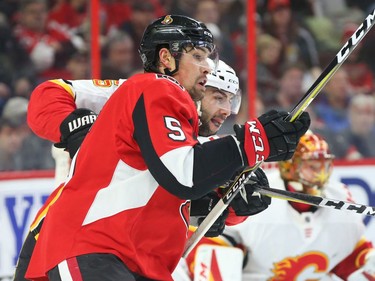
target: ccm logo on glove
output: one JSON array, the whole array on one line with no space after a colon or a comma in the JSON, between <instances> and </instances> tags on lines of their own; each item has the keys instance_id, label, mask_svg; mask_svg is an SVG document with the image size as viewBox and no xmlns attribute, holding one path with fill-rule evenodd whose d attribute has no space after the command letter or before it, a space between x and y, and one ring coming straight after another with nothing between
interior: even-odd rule
<instances>
[{"instance_id":1,"label":"ccm logo on glove","mask_svg":"<svg viewBox=\"0 0 375 281\"><path fill-rule=\"evenodd\" d=\"M263 127L255 120L252 121L250 121L246 122L245 126L245 130L248 130L251 136L252 145L248 143L251 141L247 138L245 138L245 146L251 145L254 147L255 155L255 162L264 161L265 159L268 155L265 155L265 147L261 134L259 127Z\"/></svg>"},{"instance_id":2,"label":"ccm logo on glove","mask_svg":"<svg viewBox=\"0 0 375 281\"><path fill-rule=\"evenodd\" d=\"M257 163L264 160L268 157L270 149L269 148L269 144L267 139L267 135L261 123L258 119L248 121L243 125L234 124L234 128L236 139L240 142L240 146L242 153L244 157L244 164L248 166L253 166Z\"/></svg>"}]
</instances>

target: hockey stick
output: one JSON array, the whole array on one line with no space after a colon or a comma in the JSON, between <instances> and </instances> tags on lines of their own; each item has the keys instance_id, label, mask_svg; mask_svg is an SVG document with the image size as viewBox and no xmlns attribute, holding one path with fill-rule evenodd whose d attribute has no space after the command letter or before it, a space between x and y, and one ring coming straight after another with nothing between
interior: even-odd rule
<instances>
[{"instance_id":1,"label":"hockey stick","mask_svg":"<svg viewBox=\"0 0 375 281\"><path fill-rule=\"evenodd\" d=\"M366 18L344 45L327 67L323 71L306 93L298 103L292 110L287 118L292 122L297 119L308 106L315 98L321 90L334 74L356 47L372 27L375 22L375 8Z\"/></svg>"},{"instance_id":2,"label":"hockey stick","mask_svg":"<svg viewBox=\"0 0 375 281\"><path fill-rule=\"evenodd\" d=\"M315 98L341 65L343 64L346 59L368 32L375 23L375 9L368 15L364 21L344 45L335 57L320 75L306 93L291 111L286 119L291 122L295 121L305 110L308 106ZM249 179L254 171L263 163L259 161L254 167L245 169L235 180L229 188L223 198L219 200L219 201L188 240L185 246L183 257L186 257L208 230L216 220L228 206L231 201Z\"/></svg>"},{"instance_id":3,"label":"hockey stick","mask_svg":"<svg viewBox=\"0 0 375 281\"><path fill-rule=\"evenodd\" d=\"M263 195L274 198L282 199L290 201L303 203L307 204L321 207L325 207L337 210L342 210L353 211L358 214L370 216L375 216L375 207L366 205L358 204L351 202L334 199L330 199L319 196L316 196L303 193L294 192L278 189L266 187L257 187L256 191Z\"/></svg>"},{"instance_id":4,"label":"hockey stick","mask_svg":"<svg viewBox=\"0 0 375 281\"><path fill-rule=\"evenodd\" d=\"M196 230L188 240L185 246L183 257L186 257L194 247L209 229L212 225L229 205L232 200L248 181L253 174L253 173L263 162L259 162L253 167L248 167L241 172L235 179L221 199L217 203L207 216L205 218Z\"/></svg>"}]
</instances>

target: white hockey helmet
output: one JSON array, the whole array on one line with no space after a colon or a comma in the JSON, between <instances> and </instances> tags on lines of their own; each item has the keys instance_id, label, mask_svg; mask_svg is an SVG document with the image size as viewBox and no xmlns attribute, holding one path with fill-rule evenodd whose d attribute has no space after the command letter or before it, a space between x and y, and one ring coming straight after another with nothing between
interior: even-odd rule
<instances>
[{"instance_id":1,"label":"white hockey helmet","mask_svg":"<svg viewBox=\"0 0 375 281\"><path fill-rule=\"evenodd\" d=\"M207 75L207 81L205 86L209 86L231 94L230 98L231 108L231 114L237 114L239 110L241 103L241 92L239 88L239 80L234 69L221 60L220 59L216 68L214 68L214 61L209 61L210 65L212 65L212 69L214 69L214 71Z\"/></svg>"}]
</instances>

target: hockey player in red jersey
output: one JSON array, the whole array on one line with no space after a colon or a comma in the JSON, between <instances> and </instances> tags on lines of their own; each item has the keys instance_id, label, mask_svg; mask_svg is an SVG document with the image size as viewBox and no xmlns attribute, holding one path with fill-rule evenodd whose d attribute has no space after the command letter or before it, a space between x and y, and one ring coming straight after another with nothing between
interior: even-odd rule
<instances>
[{"instance_id":1,"label":"hockey player in red jersey","mask_svg":"<svg viewBox=\"0 0 375 281\"><path fill-rule=\"evenodd\" d=\"M375 250L371 242L363 237L365 229L362 219L358 214L343 212L326 208L321 208L301 203L274 199L268 209L241 224L225 228L224 235L214 239L204 238L195 249L200 252L200 245L222 245L228 246L229 241L242 248L247 255L243 263L242 280L256 281L273 280L284 281L295 280L335 280L360 281L368 281L375 280ZM341 183L329 180L332 169L333 156L330 152L326 141L316 134L308 132L301 139L292 160L279 162L279 171L266 173L271 187L295 192L299 192L347 201L353 200L347 187ZM195 260L195 251L188 256L189 265L196 275L194 280L208 280L199 275L200 269ZM225 258L222 262L225 268ZM206 271L205 276L210 276Z\"/></svg>"},{"instance_id":2,"label":"hockey player in red jersey","mask_svg":"<svg viewBox=\"0 0 375 281\"><path fill-rule=\"evenodd\" d=\"M43 83L33 91L29 109L29 125L37 132L45 132L45 129L40 130L40 125L45 123L40 113L46 107L53 108L53 114L58 115L62 113L71 112L60 127L63 141L54 145L67 149L72 159L97 116L92 111L81 107L93 108L99 113L105 103L118 87L127 80L122 79L117 80L51 80ZM216 134L227 117L233 114L237 114L241 103L241 92L239 88L239 80L234 70L220 59L216 71L207 75L206 91L201 102L199 134L200 143L218 138ZM24 276L45 216L50 206L56 201L65 184L63 182L50 196L38 213L30 227L30 231L21 250L15 272L14 281L26 281ZM191 216L195 215L201 217L205 216L220 197L213 191L209 196L195 200L191 206ZM224 223L231 225L241 222L246 218L237 216L231 211L227 219L228 211L218 219L206 235L215 236L220 234L224 228ZM259 212L267 207L271 201L266 198L257 196L253 198L258 201L258 204L248 204L248 210ZM74 134L70 134L67 124L73 120L87 120L86 126L82 126ZM61 138L58 136L54 137L52 125L49 129L53 134L45 134L47 138ZM57 177L64 179L66 175ZM50 120L52 116L44 119Z\"/></svg>"},{"instance_id":3,"label":"hockey player in red jersey","mask_svg":"<svg viewBox=\"0 0 375 281\"><path fill-rule=\"evenodd\" d=\"M29 109L29 126L39 133L47 132L39 126L54 117L52 116L43 117L44 114L40 114L44 108L51 108L54 116L71 111L71 112L60 127L63 141L54 145L67 149L71 157L74 156L95 118L93 112L82 107L94 108L98 113L113 92L126 80L52 80L43 83L33 91ZM239 80L234 70L222 61L219 61L217 68L214 72L207 75L206 91L201 102L199 134L198 138L201 143L218 138L216 134L225 120L232 114L237 114L241 103L241 92L239 88ZM45 216L50 206L54 203L64 187L64 182L52 193L37 215L30 228L30 232L27 237L20 253L13 281L27 281L24 277L28 265ZM192 201L190 215L203 218L220 198L215 192L211 192L208 196ZM238 217L232 209L231 212L226 211L214 224L207 233L208 236L216 236L223 232L225 222L230 225L242 222L246 217ZM270 202L270 198L254 196L247 206L249 214L257 213L267 208ZM75 119L88 119L87 124L74 134L69 133L67 122ZM48 129L52 134L43 134L48 138L60 138L59 135L55 137L53 127L49 125Z\"/></svg>"},{"instance_id":4,"label":"hockey player in red jersey","mask_svg":"<svg viewBox=\"0 0 375 281\"><path fill-rule=\"evenodd\" d=\"M62 280L67 276L72 280L104 280L111 273L111 280L171 280L171 273L179 260L185 243L189 218L188 208L191 199L200 198L226 181L243 165L251 165L260 160L283 160L291 157L300 137L309 127L309 116L304 114L292 124L283 120L287 113L272 111L244 125L241 136L229 136L200 145L196 139L198 131L198 117L193 100L198 101L203 95L206 76L210 70L206 59L213 49L212 36L203 24L182 16L166 16L154 22L146 29L140 49L146 73L133 76L119 87L106 104L82 144L72 163L72 174L59 198L51 207L47 215L26 276L34 280ZM258 142L256 147L252 141L253 137Z\"/></svg>"}]
</instances>

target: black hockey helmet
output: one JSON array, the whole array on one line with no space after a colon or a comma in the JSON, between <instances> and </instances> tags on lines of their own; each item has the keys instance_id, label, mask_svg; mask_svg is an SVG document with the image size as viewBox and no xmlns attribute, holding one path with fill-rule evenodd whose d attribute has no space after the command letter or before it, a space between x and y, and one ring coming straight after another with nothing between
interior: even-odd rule
<instances>
[{"instance_id":1,"label":"black hockey helmet","mask_svg":"<svg viewBox=\"0 0 375 281\"><path fill-rule=\"evenodd\" d=\"M180 53L181 55L182 48L189 45L197 47L206 47L211 53L215 48L213 41L213 36L205 24L183 15L167 15L158 19L148 26L145 31L139 48L139 51L143 64L145 72L158 72L157 67L157 54L161 46L169 47L171 53L176 59Z\"/></svg>"}]
</instances>

